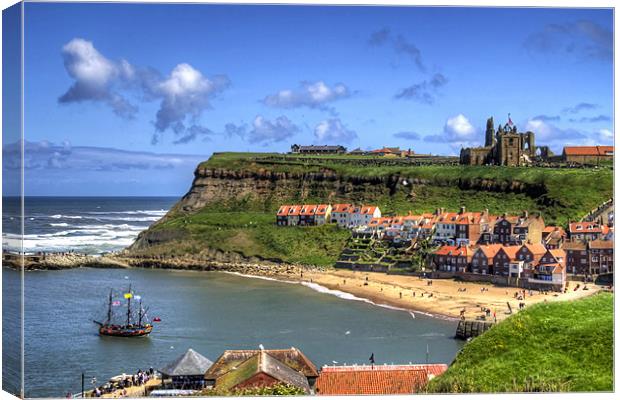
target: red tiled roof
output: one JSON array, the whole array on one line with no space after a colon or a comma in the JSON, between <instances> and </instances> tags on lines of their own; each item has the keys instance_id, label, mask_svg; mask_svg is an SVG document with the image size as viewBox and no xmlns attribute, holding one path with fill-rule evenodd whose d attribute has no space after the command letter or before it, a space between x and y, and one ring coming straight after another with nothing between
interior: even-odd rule
<instances>
[{"instance_id":1,"label":"red tiled roof","mask_svg":"<svg viewBox=\"0 0 620 400\"><path fill-rule=\"evenodd\" d=\"M462 214L458 216L457 224L463 225L464 224L476 224L480 223L481 215L481 213L477 212L467 212Z\"/></svg>"},{"instance_id":2,"label":"red tiled roof","mask_svg":"<svg viewBox=\"0 0 620 400\"><path fill-rule=\"evenodd\" d=\"M457 246L443 245L433 253L437 255L454 256L466 256L471 253L471 248L464 246Z\"/></svg>"},{"instance_id":3,"label":"red tiled roof","mask_svg":"<svg viewBox=\"0 0 620 400\"><path fill-rule=\"evenodd\" d=\"M444 213L439 216L438 221L438 222L445 223L456 222L457 218L458 220L458 213L451 212L447 212L449 213Z\"/></svg>"},{"instance_id":4,"label":"red tiled roof","mask_svg":"<svg viewBox=\"0 0 620 400\"><path fill-rule=\"evenodd\" d=\"M287 216L290 208L292 206L284 205L280 207L277 213L277 216Z\"/></svg>"},{"instance_id":5,"label":"red tiled roof","mask_svg":"<svg viewBox=\"0 0 620 400\"><path fill-rule=\"evenodd\" d=\"M516 254L521 247L522 246L502 246L501 248L496 255L501 251L502 251L508 256L509 260L515 260L516 258Z\"/></svg>"},{"instance_id":6,"label":"red tiled roof","mask_svg":"<svg viewBox=\"0 0 620 400\"><path fill-rule=\"evenodd\" d=\"M316 209L317 209L317 205L303 205L301 210L300 215L308 216L315 215Z\"/></svg>"},{"instance_id":7,"label":"red tiled roof","mask_svg":"<svg viewBox=\"0 0 620 400\"><path fill-rule=\"evenodd\" d=\"M407 394L415 393L432 377L442 374L448 367L444 364L436 365L417 365L373 366L333 367L324 367L316 382L316 391L318 395L374 395Z\"/></svg>"},{"instance_id":8,"label":"red tiled roof","mask_svg":"<svg viewBox=\"0 0 620 400\"><path fill-rule=\"evenodd\" d=\"M375 211L377 207L375 206L362 206L360 212L362 214L370 214L370 215L374 214Z\"/></svg>"},{"instance_id":9,"label":"red tiled roof","mask_svg":"<svg viewBox=\"0 0 620 400\"><path fill-rule=\"evenodd\" d=\"M503 246L500 244L491 244L487 245L480 245L479 248L487 258L493 258L499 251Z\"/></svg>"},{"instance_id":10,"label":"red tiled roof","mask_svg":"<svg viewBox=\"0 0 620 400\"><path fill-rule=\"evenodd\" d=\"M326 215L329 205L325 204L321 204L317 206L317 207L315 215Z\"/></svg>"},{"instance_id":11,"label":"red tiled roof","mask_svg":"<svg viewBox=\"0 0 620 400\"><path fill-rule=\"evenodd\" d=\"M590 156L609 155L613 155L614 146L567 146L563 148L566 155L572 155L577 156L581 155Z\"/></svg>"},{"instance_id":12,"label":"red tiled roof","mask_svg":"<svg viewBox=\"0 0 620 400\"><path fill-rule=\"evenodd\" d=\"M353 211L353 205L351 204L334 204L332 208L332 212L342 213L346 212L349 213Z\"/></svg>"},{"instance_id":13,"label":"red tiled roof","mask_svg":"<svg viewBox=\"0 0 620 400\"><path fill-rule=\"evenodd\" d=\"M293 205L292 207L291 205L288 211L288 216L299 216L301 211L301 207L303 206L297 205Z\"/></svg>"},{"instance_id":14,"label":"red tiled roof","mask_svg":"<svg viewBox=\"0 0 620 400\"><path fill-rule=\"evenodd\" d=\"M528 243L524 245L533 255L543 255L545 254L547 250L545 246L539 243L533 244Z\"/></svg>"},{"instance_id":15,"label":"red tiled roof","mask_svg":"<svg viewBox=\"0 0 620 400\"><path fill-rule=\"evenodd\" d=\"M592 222L578 222L574 223L570 223L569 228L570 233L602 233L602 229L600 225Z\"/></svg>"}]
</instances>

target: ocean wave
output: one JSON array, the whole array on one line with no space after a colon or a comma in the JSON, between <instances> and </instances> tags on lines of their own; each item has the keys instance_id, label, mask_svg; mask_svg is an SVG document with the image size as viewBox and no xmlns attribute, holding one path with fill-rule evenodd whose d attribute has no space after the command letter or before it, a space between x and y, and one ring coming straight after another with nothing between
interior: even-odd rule
<instances>
[{"instance_id":1,"label":"ocean wave","mask_svg":"<svg viewBox=\"0 0 620 400\"><path fill-rule=\"evenodd\" d=\"M67 227L70 225L67 223L51 223L48 225L55 227Z\"/></svg>"},{"instance_id":2,"label":"ocean wave","mask_svg":"<svg viewBox=\"0 0 620 400\"><path fill-rule=\"evenodd\" d=\"M57 214L49 216L49 218L56 219L80 219L84 218L82 216L68 215Z\"/></svg>"},{"instance_id":3,"label":"ocean wave","mask_svg":"<svg viewBox=\"0 0 620 400\"><path fill-rule=\"evenodd\" d=\"M167 212L167 210L161 209L157 210L144 210L122 211L109 211L105 212L101 211L91 212L85 212L85 214L98 215L122 214L132 214L151 215L164 216Z\"/></svg>"}]
</instances>

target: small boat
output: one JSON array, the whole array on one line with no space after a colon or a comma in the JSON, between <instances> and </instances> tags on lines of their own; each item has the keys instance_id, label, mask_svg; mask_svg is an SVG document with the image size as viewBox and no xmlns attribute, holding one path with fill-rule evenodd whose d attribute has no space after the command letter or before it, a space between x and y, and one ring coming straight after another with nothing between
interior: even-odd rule
<instances>
[{"instance_id":1,"label":"small boat","mask_svg":"<svg viewBox=\"0 0 620 400\"><path fill-rule=\"evenodd\" d=\"M130 284L128 292L123 295L127 302L126 320L124 317L122 322L115 322L115 316L113 311L113 307L121 305L121 301L113 299L113 291L111 290L109 295L107 312L107 316L104 322L93 320L99 327L99 335L104 336L129 337L139 337L149 335L153 329L153 325L148 321L147 314L148 309L143 309L141 296L136 295L132 292ZM132 299L138 300L137 319L132 310Z\"/></svg>"}]
</instances>

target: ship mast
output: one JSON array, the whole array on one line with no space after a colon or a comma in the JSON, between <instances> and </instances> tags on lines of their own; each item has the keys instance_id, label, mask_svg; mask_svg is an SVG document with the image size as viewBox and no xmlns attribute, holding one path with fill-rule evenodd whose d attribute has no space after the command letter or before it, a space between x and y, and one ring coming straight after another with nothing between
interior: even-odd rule
<instances>
[{"instance_id":1,"label":"ship mast","mask_svg":"<svg viewBox=\"0 0 620 400\"><path fill-rule=\"evenodd\" d=\"M109 296L109 300L107 316L106 324L109 324L111 320L112 308L112 290L111 288Z\"/></svg>"},{"instance_id":2,"label":"ship mast","mask_svg":"<svg viewBox=\"0 0 620 400\"><path fill-rule=\"evenodd\" d=\"M143 318L142 309L142 301L140 298L139 305L139 321L138 326L142 326L142 316Z\"/></svg>"},{"instance_id":3,"label":"ship mast","mask_svg":"<svg viewBox=\"0 0 620 400\"><path fill-rule=\"evenodd\" d=\"M129 294L128 299L127 319L127 325L131 324L130 323L131 307L130 309L131 303L131 296L132 298L131 291L131 285L130 283L128 294Z\"/></svg>"}]
</instances>

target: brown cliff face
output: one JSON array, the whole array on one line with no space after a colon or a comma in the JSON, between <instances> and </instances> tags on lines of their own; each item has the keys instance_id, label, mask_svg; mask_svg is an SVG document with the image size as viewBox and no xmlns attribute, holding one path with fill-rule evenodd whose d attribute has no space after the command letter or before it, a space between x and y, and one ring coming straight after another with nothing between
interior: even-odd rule
<instances>
[{"instance_id":1,"label":"brown cliff face","mask_svg":"<svg viewBox=\"0 0 620 400\"><path fill-rule=\"evenodd\" d=\"M544 185L525 184L521 182L499 182L487 179L460 179L453 181L428 180L397 175L379 176L340 176L329 170L319 172L299 173L276 172L263 169L256 171L198 168L195 172L195 178L189 192L173 207L173 212L193 213L208 205L225 205L237 202L253 202L265 210L272 211L283 202L292 201L318 201L327 202L348 201L358 203L376 203L381 199L402 192L406 197L415 196L416 187L423 185L444 186L456 186L463 190L478 190L494 192L523 193L533 197L538 197L545 193Z\"/></svg>"}]
</instances>

